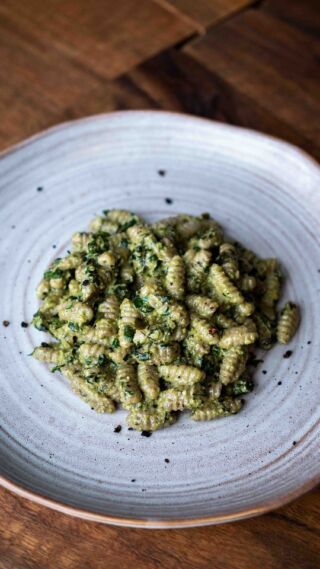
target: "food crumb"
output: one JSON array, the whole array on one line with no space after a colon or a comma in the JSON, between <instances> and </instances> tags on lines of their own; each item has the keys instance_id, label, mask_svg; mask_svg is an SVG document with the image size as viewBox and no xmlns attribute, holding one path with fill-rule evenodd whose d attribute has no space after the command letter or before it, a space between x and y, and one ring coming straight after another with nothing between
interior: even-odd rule
<instances>
[{"instance_id":1,"label":"food crumb","mask_svg":"<svg viewBox=\"0 0 320 569\"><path fill-rule=\"evenodd\" d=\"M4 327L8 327L10 324L11 323L7 320L3 320L3 325Z\"/></svg>"},{"instance_id":2,"label":"food crumb","mask_svg":"<svg viewBox=\"0 0 320 569\"><path fill-rule=\"evenodd\" d=\"M170 460L167 458L166 458L163 460L167 463L170 463Z\"/></svg>"},{"instance_id":3,"label":"food crumb","mask_svg":"<svg viewBox=\"0 0 320 569\"><path fill-rule=\"evenodd\" d=\"M166 171L162 169L158 170L159 177L160 176L164 177L166 175Z\"/></svg>"},{"instance_id":4,"label":"food crumb","mask_svg":"<svg viewBox=\"0 0 320 569\"><path fill-rule=\"evenodd\" d=\"M28 323L24 322L23 320L21 323L21 327L26 328L28 327Z\"/></svg>"},{"instance_id":5,"label":"food crumb","mask_svg":"<svg viewBox=\"0 0 320 569\"><path fill-rule=\"evenodd\" d=\"M151 431L147 431L145 430L141 432L141 436L148 437L149 437L153 434L152 433Z\"/></svg>"},{"instance_id":6,"label":"food crumb","mask_svg":"<svg viewBox=\"0 0 320 569\"><path fill-rule=\"evenodd\" d=\"M119 433L121 431L122 427L123 426L119 425L115 427L114 430L115 433Z\"/></svg>"},{"instance_id":7,"label":"food crumb","mask_svg":"<svg viewBox=\"0 0 320 569\"><path fill-rule=\"evenodd\" d=\"M173 201L172 199L167 197L166 199L165 197L165 202L170 205L174 202Z\"/></svg>"},{"instance_id":8,"label":"food crumb","mask_svg":"<svg viewBox=\"0 0 320 569\"><path fill-rule=\"evenodd\" d=\"M288 350L284 353L283 358L287 359L287 358L291 357L291 356L293 352L292 350Z\"/></svg>"}]
</instances>

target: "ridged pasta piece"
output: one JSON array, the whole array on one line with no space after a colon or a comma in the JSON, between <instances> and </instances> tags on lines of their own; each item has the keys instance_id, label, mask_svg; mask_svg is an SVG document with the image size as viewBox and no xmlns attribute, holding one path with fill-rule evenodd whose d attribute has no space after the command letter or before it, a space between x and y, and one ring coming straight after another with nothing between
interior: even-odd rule
<instances>
[{"instance_id":1,"label":"ridged pasta piece","mask_svg":"<svg viewBox=\"0 0 320 569\"><path fill-rule=\"evenodd\" d=\"M92 320L94 315L92 308L88 305L80 302L74 301L67 301L60 305L58 313L61 320L70 321L76 323L80 325L84 324Z\"/></svg>"},{"instance_id":2,"label":"ridged pasta piece","mask_svg":"<svg viewBox=\"0 0 320 569\"><path fill-rule=\"evenodd\" d=\"M117 334L117 325L116 321L109 320L104 318L97 321L94 326L84 327L79 336L80 336L81 341L97 344L103 346L109 346L113 342L114 338Z\"/></svg>"},{"instance_id":3,"label":"ridged pasta piece","mask_svg":"<svg viewBox=\"0 0 320 569\"><path fill-rule=\"evenodd\" d=\"M146 399L154 400L158 398L160 392L159 379L159 375L157 369L154 365L144 364L139 364L137 369L138 375L138 383L140 388Z\"/></svg>"},{"instance_id":4,"label":"ridged pasta piece","mask_svg":"<svg viewBox=\"0 0 320 569\"><path fill-rule=\"evenodd\" d=\"M85 366L95 366L100 364L101 361L102 365L106 360L106 355L104 346L98 345L97 344L83 343L79 348L78 355L79 353L79 361Z\"/></svg>"},{"instance_id":5,"label":"ridged pasta piece","mask_svg":"<svg viewBox=\"0 0 320 569\"><path fill-rule=\"evenodd\" d=\"M119 332L119 338L120 346L127 348L133 344L133 340L137 321L139 317L139 313L132 302L128 299L124 299L121 304L120 307Z\"/></svg>"},{"instance_id":6,"label":"ridged pasta piece","mask_svg":"<svg viewBox=\"0 0 320 569\"><path fill-rule=\"evenodd\" d=\"M254 314L254 319L257 327L258 337L258 346L263 349L267 350L271 349L275 342L276 338L275 322L267 317L266 315L259 313Z\"/></svg>"},{"instance_id":7,"label":"ridged pasta piece","mask_svg":"<svg viewBox=\"0 0 320 569\"><path fill-rule=\"evenodd\" d=\"M77 394L94 410L99 413L113 413L115 410L115 404L111 398L105 394L97 392L94 387L74 371L70 368L64 368L64 373L69 380L72 390Z\"/></svg>"},{"instance_id":8,"label":"ridged pasta piece","mask_svg":"<svg viewBox=\"0 0 320 569\"><path fill-rule=\"evenodd\" d=\"M57 261L55 265L55 269L57 269L61 271L67 271L65 270L75 269L81 265L82 261L82 259L80 255L73 253L66 257L62 258Z\"/></svg>"},{"instance_id":9,"label":"ridged pasta piece","mask_svg":"<svg viewBox=\"0 0 320 569\"><path fill-rule=\"evenodd\" d=\"M236 249L234 245L230 243L223 243L219 249L219 255L221 260L221 264L224 271L227 276L233 281L240 279L240 274L238 262Z\"/></svg>"},{"instance_id":10,"label":"ridged pasta piece","mask_svg":"<svg viewBox=\"0 0 320 569\"><path fill-rule=\"evenodd\" d=\"M205 373L197 368L192 366L182 365L162 365L158 367L160 376L166 381L176 386L191 385L199 382L204 379Z\"/></svg>"},{"instance_id":11,"label":"ridged pasta piece","mask_svg":"<svg viewBox=\"0 0 320 569\"><path fill-rule=\"evenodd\" d=\"M45 347L41 346L36 348L35 348L32 354L37 360L44 362L50 363L61 364L65 363L68 354L63 350L58 347L49 346Z\"/></svg>"},{"instance_id":12,"label":"ridged pasta piece","mask_svg":"<svg viewBox=\"0 0 320 569\"><path fill-rule=\"evenodd\" d=\"M164 427L169 419L170 415L163 410L155 407L150 407L149 405L143 404L134 405L131 409L127 417L127 425L139 431L153 431L157 430L162 427Z\"/></svg>"},{"instance_id":13,"label":"ridged pasta piece","mask_svg":"<svg viewBox=\"0 0 320 569\"><path fill-rule=\"evenodd\" d=\"M219 381L224 385L226 385L237 380L241 375L245 369L246 362L248 357L246 349L239 347L233 347L228 350L224 352L224 354L220 368L219 375Z\"/></svg>"},{"instance_id":14,"label":"ridged pasta piece","mask_svg":"<svg viewBox=\"0 0 320 569\"><path fill-rule=\"evenodd\" d=\"M213 300L209 297L198 295L188 295L186 298L186 303L189 309L193 311L201 317L211 319L213 315L219 307L218 303Z\"/></svg>"},{"instance_id":15,"label":"ridged pasta piece","mask_svg":"<svg viewBox=\"0 0 320 569\"><path fill-rule=\"evenodd\" d=\"M194 335L199 337L203 343L210 345L216 345L219 341L219 337L218 330L204 319L200 318L196 316L192 316L191 321L191 330Z\"/></svg>"},{"instance_id":16,"label":"ridged pasta piece","mask_svg":"<svg viewBox=\"0 0 320 569\"><path fill-rule=\"evenodd\" d=\"M282 344L286 344L292 339L295 334L298 327L299 321L299 311L298 306L291 302L288 302L284 307L280 315L277 326L277 337L278 341Z\"/></svg>"},{"instance_id":17,"label":"ridged pasta piece","mask_svg":"<svg viewBox=\"0 0 320 569\"><path fill-rule=\"evenodd\" d=\"M184 280L185 282L185 268L183 260L179 255L175 255L169 262L167 272L165 280L166 287L171 296L177 299L183 299L185 292Z\"/></svg>"},{"instance_id":18,"label":"ridged pasta piece","mask_svg":"<svg viewBox=\"0 0 320 569\"><path fill-rule=\"evenodd\" d=\"M261 300L262 304L266 306L273 306L278 300L280 296L280 289L281 279L278 273L274 272L267 274L264 282L265 290Z\"/></svg>"},{"instance_id":19,"label":"ridged pasta piece","mask_svg":"<svg viewBox=\"0 0 320 569\"><path fill-rule=\"evenodd\" d=\"M254 276L247 274L245 274L241 276L240 287L241 291L248 292L253 291L255 288L257 284L257 280Z\"/></svg>"},{"instance_id":20,"label":"ridged pasta piece","mask_svg":"<svg viewBox=\"0 0 320 569\"><path fill-rule=\"evenodd\" d=\"M72 248L74 252L81 253L86 253L88 249L88 245L90 238L90 234L83 232L78 232L73 234L72 239Z\"/></svg>"},{"instance_id":21,"label":"ridged pasta piece","mask_svg":"<svg viewBox=\"0 0 320 569\"><path fill-rule=\"evenodd\" d=\"M217 264L212 264L210 268L208 280L215 294L220 302L227 304L235 305L241 305L246 303L245 299L242 294L233 283L226 274L221 266Z\"/></svg>"},{"instance_id":22,"label":"ridged pasta piece","mask_svg":"<svg viewBox=\"0 0 320 569\"><path fill-rule=\"evenodd\" d=\"M119 392L119 396L122 404L132 405L141 401L142 395L138 384L136 370L134 366L129 364L124 364L119 366L116 372L116 382Z\"/></svg>"},{"instance_id":23,"label":"ridged pasta piece","mask_svg":"<svg viewBox=\"0 0 320 569\"><path fill-rule=\"evenodd\" d=\"M249 321L244 324L240 326L236 326L226 329L223 334L219 342L219 346L224 349L228 349L232 347L253 344L257 340L258 336L255 324L253 321Z\"/></svg>"},{"instance_id":24,"label":"ridged pasta piece","mask_svg":"<svg viewBox=\"0 0 320 569\"><path fill-rule=\"evenodd\" d=\"M116 258L113 253L109 252L110 251L105 251L98 256L97 259L98 264L107 269L111 271L115 269L114 268L116 264Z\"/></svg>"},{"instance_id":25,"label":"ridged pasta piece","mask_svg":"<svg viewBox=\"0 0 320 569\"><path fill-rule=\"evenodd\" d=\"M207 272L209 268L211 261L212 256L210 251L203 249L196 251L190 249L184 254L183 258L186 266L187 284L187 288L192 292L199 292L204 284L206 280L207 276Z\"/></svg>"},{"instance_id":26,"label":"ridged pasta piece","mask_svg":"<svg viewBox=\"0 0 320 569\"><path fill-rule=\"evenodd\" d=\"M158 401L158 406L168 412L177 411L182 411L185 409L191 409L201 405L202 401L201 394L202 396L202 391L198 384L188 386L183 389L179 389L171 388L165 390L161 392Z\"/></svg>"},{"instance_id":27,"label":"ridged pasta piece","mask_svg":"<svg viewBox=\"0 0 320 569\"><path fill-rule=\"evenodd\" d=\"M170 364L177 360L179 356L180 352L180 348L179 343L175 342L171 342L170 344L161 344L155 345L151 350L153 364L154 363L157 365L166 364Z\"/></svg>"},{"instance_id":28,"label":"ridged pasta piece","mask_svg":"<svg viewBox=\"0 0 320 569\"><path fill-rule=\"evenodd\" d=\"M234 320L222 313L216 313L214 319L214 323L220 328L226 329L234 326L235 324Z\"/></svg>"},{"instance_id":29,"label":"ridged pasta piece","mask_svg":"<svg viewBox=\"0 0 320 569\"><path fill-rule=\"evenodd\" d=\"M98 305L98 313L99 311L103 315L105 319L109 319L115 321L118 319L120 312L120 304L119 299L115 296L117 295L111 295L107 297L106 297L104 301Z\"/></svg>"},{"instance_id":30,"label":"ridged pasta piece","mask_svg":"<svg viewBox=\"0 0 320 569\"><path fill-rule=\"evenodd\" d=\"M39 284L36 290L36 294L38 298L42 300L49 294L50 290L50 283L48 279L42 279Z\"/></svg>"},{"instance_id":31,"label":"ridged pasta piece","mask_svg":"<svg viewBox=\"0 0 320 569\"><path fill-rule=\"evenodd\" d=\"M191 248L210 249L214 247L218 247L221 243L223 238L223 234L221 228L214 221L213 224L210 228L205 230L199 236L193 237L190 241L189 245Z\"/></svg>"},{"instance_id":32,"label":"ridged pasta piece","mask_svg":"<svg viewBox=\"0 0 320 569\"><path fill-rule=\"evenodd\" d=\"M223 401L211 400L205 403L200 407L194 410L191 415L191 419L198 421L211 420L237 413L241 409L242 405L241 400L237 399L225 398Z\"/></svg>"},{"instance_id":33,"label":"ridged pasta piece","mask_svg":"<svg viewBox=\"0 0 320 569\"><path fill-rule=\"evenodd\" d=\"M207 386L207 391L208 397L210 400L213 399L219 399L222 389L222 383L218 381L218 382L211 381Z\"/></svg>"}]
</instances>

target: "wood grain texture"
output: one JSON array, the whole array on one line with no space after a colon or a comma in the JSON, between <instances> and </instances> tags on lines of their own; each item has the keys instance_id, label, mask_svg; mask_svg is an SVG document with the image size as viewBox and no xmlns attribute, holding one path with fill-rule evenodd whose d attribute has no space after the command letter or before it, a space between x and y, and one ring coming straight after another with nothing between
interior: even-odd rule
<instances>
[{"instance_id":1,"label":"wood grain texture","mask_svg":"<svg viewBox=\"0 0 320 569\"><path fill-rule=\"evenodd\" d=\"M312 37L281 20L271 13L260 10L248 10L238 15L219 26L208 31L205 37L190 43L185 48L186 52L208 69L221 81L230 88L234 97L246 98L253 106L261 109L266 113L301 134L307 146L320 147L320 133L315 117L319 116L320 104L320 85L318 79L318 67L319 47Z\"/></svg>"},{"instance_id":2,"label":"wood grain texture","mask_svg":"<svg viewBox=\"0 0 320 569\"><path fill-rule=\"evenodd\" d=\"M191 35L195 30L186 20L175 15L157 3L149 0L91 0L90 9L86 0L55 0L19 2L15 0L2 0L0 7L0 13L6 15L12 26L17 28L22 33L29 36L31 42L39 43L44 52L48 49L56 52L56 56L70 60L87 69L89 74L95 73L107 79L113 78L149 57Z\"/></svg>"},{"instance_id":3,"label":"wood grain texture","mask_svg":"<svg viewBox=\"0 0 320 569\"><path fill-rule=\"evenodd\" d=\"M0 569L105 569L117 569L122 566L128 569L136 567L140 569L176 569L182 565L186 569L255 569L260 566L267 569L299 569L316 569L319 559L319 507L315 508L315 501L319 504L320 490L315 490L292 504L259 518L218 526L180 530L145 530L117 528L83 521L60 514L19 498L6 491L0 492L0 506L2 514L0 540Z\"/></svg>"},{"instance_id":4,"label":"wood grain texture","mask_svg":"<svg viewBox=\"0 0 320 569\"><path fill-rule=\"evenodd\" d=\"M165 7L169 7L170 6L181 15L187 16L196 25L200 26L200 30L217 23L222 20L231 16L254 3L254 0L174 0L156 0Z\"/></svg>"}]
</instances>

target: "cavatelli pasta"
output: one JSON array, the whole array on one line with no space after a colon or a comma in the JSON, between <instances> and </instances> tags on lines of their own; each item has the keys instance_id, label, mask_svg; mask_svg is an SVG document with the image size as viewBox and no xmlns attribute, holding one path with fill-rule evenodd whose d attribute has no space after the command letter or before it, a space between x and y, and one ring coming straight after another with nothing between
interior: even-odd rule
<instances>
[{"instance_id":1,"label":"cavatelli pasta","mask_svg":"<svg viewBox=\"0 0 320 569\"><path fill-rule=\"evenodd\" d=\"M156 366L142 363L139 363L137 368L138 376L138 383L140 388L146 399L152 400L156 400L159 396L160 391L159 380L159 375Z\"/></svg>"},{"instance_id":2,"label":"cavatelli pasta","mask_svg":"<svg viewBox=\"0 0 320 569\"><path fill-rule=\"evenodd\" d=\"M188 385L200 382L205 376L204 372L195 367L191 366L183 365L162 365L158 367L160 376L167 382L177 386L182 385Z\"/></svg>"},{"instance_id":3,"label":"cavatelli pasta","mask_svg":"<svg viewBox=\"0 0 320 569\"><path fill-rule=\"evenodd\" d=\"M191 415L191 418L197 421L211 420L222 417L237 413L241 408L242 404L240 399L229 399L225 398L224 400L220 401L212 399L193 411Z\"/></svg>"},{"instance_id":4,"label":"cavatelli pasta","mask_svg":"<svg viewBox=\"0 0 320 569\"><path fill-rule=\"evenodd\" d=\"M299 322L299 311L297 306L293 302L288 302L284 307L282 311L278 320L277 327L277 337L278 341L282 344L286 344L291 340L295 333L297 329Z\"/></svg>"},{"instance_id":5,"label":"cavatelli pasta","mask_svg":"<svg viewBox=\"0 0 320 569\"><path fill-rule=\"evenodd\" d=\"M92 221L88 232L76 232L72 238L72 252L52 262L37 289L40 306L33 319L34 327L53 336L54 341L35 348L33 356L40 361L53 364L53 371L61 371L68 379L72 388L91 408L100 413L113 413L117 404L128 410L127 425L137 430L151 431L173 424L179 413L189 409L194 420L209 420L235 413L242 407L239 397L252 391L253 382L249 370L254 345L269 350L277 339L281 344L290 341L299 323L298 306L288 302L277 317L277 303L281 293L282 279L278 259L262 259L239 243L225 240L221 227L207 213L199 216L181 215L148 224L137 215L125 210L105 210Z\"/></svg>"},{"instance_id":6,"label":"cavatelli pasta","mask_svg":"<svg viewBox=\"0 0 320 569\"><path fill-rule=\"evenodd\" d=\"M219 379L222 384L226 385L237 380L244 371L247 359L247 352L242 346L236 346L238 347L233 347L226 351L224 353L220 368L219 375Z\"/></svg>"},{"instance_id":7,"label":"cavatelli pasta","mask_svg":"<svg viewBox=\"0 0 320 569\"><path fill-rule=\"evenodd\" d=\"M185 276L185 268L183 260L179 255L175 255L169 262L167 272L165 279L166 288L173 298L182 299L185 293L185 288L184 284Z\"/></svg>"}]
</instances>

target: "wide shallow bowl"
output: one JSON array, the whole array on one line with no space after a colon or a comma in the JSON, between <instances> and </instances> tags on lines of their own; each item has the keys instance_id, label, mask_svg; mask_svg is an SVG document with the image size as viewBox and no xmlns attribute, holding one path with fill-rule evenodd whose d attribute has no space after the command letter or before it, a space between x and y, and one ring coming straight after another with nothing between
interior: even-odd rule
<instances>
[{"instance_id":1,"label":"wide shallow bowl","mask_svg":"<svg viewBox=\"0 0 320 569\"><path fill-rule=\"evenodd\" d=\"M320 179L318 166L302 152L289 145L254 132L186 116L160 112L123 112L94 117L58 126L11 149L2 155L0 165L0 237L1 241L0 274L0 319L11 322L7 328L0 323L0 482L5 487L42 504L88 519L129 526L156 527L180 527L224 522L258 514L285 503L315 485L319 474L320 259ZM149 439L127 429L124 410L108 415L98 415L72 393L66 380L29 356L34 346L47 338L30 327L22 327L20 322L29 322L37 308L35 288L48 264L67 250L72 232L86 228L89 220L103 208L128 208L152 220L182 212L197 214L207 211L225 227L230 235L263 256L276 256L282 261L287 276L284 297L293 299L301 306L302 322L297 335L288 347L278 346L265 356L255 375L256 387L238 416L197 424L184 415L173 427L156 432ZM290 358L283 357L287 348L293 352ZM113 432L116 425L123 425L120 433Z\"/></svg>"}]
</instances>

